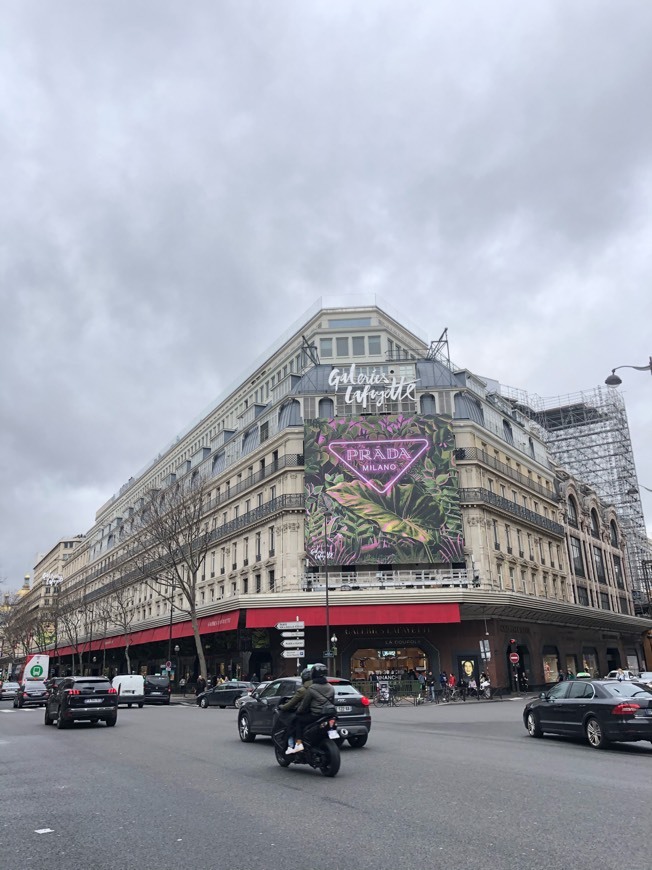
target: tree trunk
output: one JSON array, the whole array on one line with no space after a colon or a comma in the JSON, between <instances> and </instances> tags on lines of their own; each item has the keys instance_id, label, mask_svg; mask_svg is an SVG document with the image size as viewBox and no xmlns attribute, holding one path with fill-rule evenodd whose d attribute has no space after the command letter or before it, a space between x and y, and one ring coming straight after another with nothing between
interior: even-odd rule
<instances>
[{"instance_id":1,"label":"tree trunk","mask_svg":"<svg viewBox=\"0 0 652 870\"><path fill-rule=\"evenodd\" d=\"M190 613L191 619L196 649L199 661L199 672L204 678L208 680L208 675L206 671L206 662L195 609L193 606Z\"/></svg>"},{"instance_id":2,"label":"tree trunk","mask_svg":"<svg viewBox=\"0 0 652 870\"><path fill-rule=\"evenodd\" d=\"M125 649L125 656L127 664L127 674L131 674L132 673L131 669L131 665L129 653L129 643L127 643Z\"/></svg>"}]
</instances>

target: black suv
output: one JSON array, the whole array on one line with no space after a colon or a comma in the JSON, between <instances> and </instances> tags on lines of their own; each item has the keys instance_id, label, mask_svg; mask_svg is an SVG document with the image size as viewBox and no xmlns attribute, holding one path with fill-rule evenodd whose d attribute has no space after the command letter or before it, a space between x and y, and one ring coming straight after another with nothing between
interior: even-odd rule
<instances>
[{"instance_id":1,"label":"black suv","mask_svg":"<svg viewBox=\"0 0 652 870\"><path fill-rule=\"evenodd\" d=\"M167 676L155 675L146 675L144 678L144 702L147 704L169 704L171 691L170 681Z\"/></svg>"},{"instance_id":2,"label":"black suv","mask_svg":"<svg viewBox=\"0 0 652 870\"><path fill-rule=\"evenodd\" d=\"M73 676L64 679L52 688L45 709L45 725L53 725L56 719L57 728L62 729L69 727L75 721L105 722L107 726L115 726L117 719L118 693L111 686L111 682L105 677L89 677Z\"/></svg>"},{"instance_id":3,"label":"black suv","mask_svg":"<svg viewBox=\"0 0 652 870\"><path fill-rule=\"evenodd\" d=\"M258 735L271 737L274 708L283 700L289 699L301 684L300 677L288 677L272 681L259 695L254 694L244 701L239 711L238 720L238 730L240 738L243 742L252 742ZM348 730L347 740L353 748L360 748L366 744L371 726L369 700L364 696L347 680L341 678L329 677L328 682L332 684L335 691L334 702L337 709L338 725Z\"/></svg>"}]
</instances>

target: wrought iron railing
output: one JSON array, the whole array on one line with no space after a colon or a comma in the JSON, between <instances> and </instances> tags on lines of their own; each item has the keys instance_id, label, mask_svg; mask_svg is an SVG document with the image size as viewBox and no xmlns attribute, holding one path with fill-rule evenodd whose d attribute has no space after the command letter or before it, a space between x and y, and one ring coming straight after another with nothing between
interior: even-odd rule
<instances>
[{"instance_id":1,"label":"wrought iron railing","mask_svg":"<svg viewBox=\"0 0 652 870\"><path fill-rule=\"evenodd\" d=\"M490 505L503 512L519 518L526 523L539 528L556 537L564 538L564 527L548 518L540 515L484 488L466 488L460 490L460 497L462 505L467 505L479 502Z\"/></svg>"}]
</instances>

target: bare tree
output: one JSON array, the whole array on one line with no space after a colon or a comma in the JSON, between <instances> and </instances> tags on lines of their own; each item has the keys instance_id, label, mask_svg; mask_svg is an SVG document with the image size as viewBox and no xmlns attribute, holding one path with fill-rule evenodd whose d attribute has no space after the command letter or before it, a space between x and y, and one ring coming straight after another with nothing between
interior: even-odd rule
<instances>
[{"instance_id":1,"label":"bare tree","mask_svg":"<svg viewBox=\"0 0 652 870\"><path fill-rule=\"evenodd\" d=\"M206 675L206 663L197 617L197 589L211 541L207 519L209 481L196 474L191 478L163 492L155 490L150 493L138 518L138 526L126 545L130 565L136 577L165 598L172 607L190 616L201 673Z\"/></svg>"},{"instance_id":2,"label":"bare tree","mask_svg":"<svg viewBox=\"0 0 652 870\"><path fill-rule=\"evenodd\" d=\"M119 629L125 638L125 655L127 666L126 673L131 674L131 664L129 652L131 641L131 630L135 615L134 610L134 598L133 587L118 586L113 593L100 603L100 613L101 617Z\"/></svg>"},{"instance_id":3,"label":"bare tree","mask_svg":"<svg viewBox=\"0 0 652 870\"><path fill-rule=\"evenodd\" d=\"M86 623L86 618L85 611L82 605L81 598L76 601L68 601L66 607L62 607L60 615L60 622L63 635L72 648L72 669L74 674L76 670L75 665L75 653L79 658L79 674L81 674L83 669L83 648L82 639L84 635Z\"/></svg>"}]
</instances>

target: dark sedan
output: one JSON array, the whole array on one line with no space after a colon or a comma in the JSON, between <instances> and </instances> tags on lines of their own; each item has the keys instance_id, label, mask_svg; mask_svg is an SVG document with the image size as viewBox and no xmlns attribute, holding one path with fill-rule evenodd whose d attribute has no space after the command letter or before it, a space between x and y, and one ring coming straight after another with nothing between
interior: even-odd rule
<instances>
[{"instance_id":1,"label":"dark sedan","mask_svg":"<svg viewBox=\"0 0 652 870\"><path fill-rule=\"evenodd\" d=\"M537 738L547 733L572 737L585 737L591 746L597 749L603 749L613 742L624 742L646 740L652 741L652 688L633 681L572 680L559 683L527 704L523 712L523 722L530 736Z\"/></svg>"},{"instance_id":2,"label":"dark sedan","mask_svg":"<svg viewBox=\"0 0 652 870\"><path fill-rule=\"evenodd\" d=\"M48 689L44 681L36 680L28 680L21 684L15 696L13 704L14 708L20 708L28 706L45 706L49 695Z\"/></svg>"},{"instance_id":3,"label":"dark sedan","mask_svg":"<svg viewBox=\"0 0 652 870\"><path fill-rule=\"evenodd\" d=\"M300 677L289 677L271 681L258 697L254 696L240 708L238 719L238 730L242 742L252 742L258 735L271 737L273 715L274 709L281 701L292 696L301 684ZM366 744L371 726L369 700L358 691L347 679L327 678L335 690L334 702L337 709L338 725L347 729L348 733L347 740L352 747L359 748Z\"/></svg>"},{"instance_id":4,"label":"dark sedan","mask_svg":"<svg viewBox=\"0 0 652 870\"><path fill-rule=\"evenodd\" d=\"M230 681L206 690L197 696L196 702L200 707L205 708L209 706L217 706L223 709L229 706L235 706L236 700L244 695L249 694L254 690L255 686L252 682Z\"/></svg>"}]
</instances>

